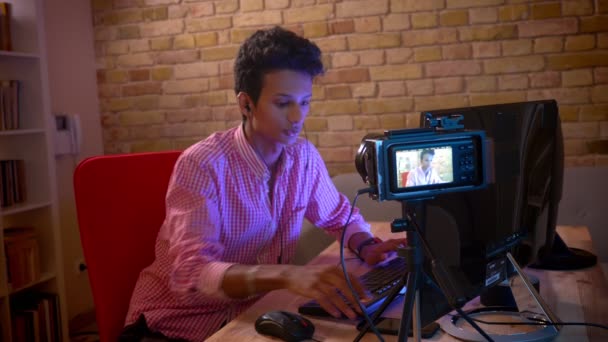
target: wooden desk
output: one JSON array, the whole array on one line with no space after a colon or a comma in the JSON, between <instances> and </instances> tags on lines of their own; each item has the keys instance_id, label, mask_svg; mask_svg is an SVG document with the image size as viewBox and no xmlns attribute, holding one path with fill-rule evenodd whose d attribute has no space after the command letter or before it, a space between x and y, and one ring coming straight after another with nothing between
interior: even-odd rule
<instances>
[{"instance_id":1,"label":"wooden desk","mask_svg":"<svg viewBox=\"0 0 608 342\"><path fill-rule=\"evenodd\" d=\"M588 322L608 324L608 284L600 267L597 265L589 269L574 271L542 271L531 269L525 270L540 279L542 297L563 322ZM278 309L296 312L299 305L309 300L291 293L286 290L272 292L263 297L250 308L208 339L208 341L277 341L275 339L258 334L254 328L254 321L264 312ZM352 341L357 334L355 327L346 323L307 317L315 324L315 338L324 341ZM581 326L566 326L561 331L556 341L608 341L608 330ZM558 226L558 232L568 246L592 251L591 239L587 227L577 226ZM335 242L311 262L315 264L330 263L339 264L339 245ZM397 237L390 230L389 223L372 223L372 231L377 235L384 238ZM346 266L355 273L365 272L365 266L361 266L359 260L351 259ZM454 341L455 339L440 330L430 341ZM369 333L361 340L366 341L378 341L374 334ZM385 341L396 341L398 337L385 335ZM393 312L400 312L402 305L395 305ZM348 252L345 257L353 257L352 253ZM535 307L531 307L535 311L539 310Z\"/></svg>"}]
</instances>

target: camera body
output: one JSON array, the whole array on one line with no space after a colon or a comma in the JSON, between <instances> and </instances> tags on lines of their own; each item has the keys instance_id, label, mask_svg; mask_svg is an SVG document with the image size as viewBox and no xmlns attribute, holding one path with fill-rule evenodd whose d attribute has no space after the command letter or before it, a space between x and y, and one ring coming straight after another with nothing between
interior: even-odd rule
<instances>
[{"instance_id":1,"label":"camera body","mask_svg":"<svg viewBox=\"0 0 608 342\"><path fill-rule=\"evenodd\" d=\"M443 193L469 191L484 188L489 181L488 170L488 153L484 131L466 131L458 122L463 116L455 116L432 121L430 128L408 129L387 131L382 134L370 134L363 138L355 160L357 170L364 180L372 189L370 196L376 200L408 200L432 198Z\"/></svg>"}]
</instances>

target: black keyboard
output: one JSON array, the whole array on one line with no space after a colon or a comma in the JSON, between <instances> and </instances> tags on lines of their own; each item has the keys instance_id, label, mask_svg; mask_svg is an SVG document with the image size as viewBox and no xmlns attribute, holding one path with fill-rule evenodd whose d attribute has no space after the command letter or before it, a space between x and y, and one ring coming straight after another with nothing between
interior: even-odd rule
<instances>
[{"instance_id":1,"label":"black keyboard","mask_svg":"<svg viewBox=\"0 0 608 342\"><path fill-rule=\"evenodd\" d=\"M372 296L372 300L362 304L367 314L371 315L384 301L393 288L398 285L405 276L406 268L405 258L396 257L383 264L377 265L359 278L361 283L369 292ZM299 313L314 316L332 316L322 308L314 299L301 305L298 309Z\"/></svg>"}]
</instances>

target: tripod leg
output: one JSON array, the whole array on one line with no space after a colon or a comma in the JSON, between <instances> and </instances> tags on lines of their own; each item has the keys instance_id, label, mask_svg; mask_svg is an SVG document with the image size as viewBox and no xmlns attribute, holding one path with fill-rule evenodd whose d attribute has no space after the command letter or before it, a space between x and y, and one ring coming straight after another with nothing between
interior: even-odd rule
<instances>
[{"instance_id":1,"label":"tripod leg","mask_svg":"<svg viewBox=\"0 0 608 342\"><path fill-rule=\"evenodd\" d=\"M417 269L408 273L407 282L407 286L406 295L404 303L403 308L401 319L401 325L399 331L398 337L398 341L403 342L407 341L408 336L408 332L412 319L412 315L411 315L415 300L418 293L418 286L420 282L420 270Z\"/></svg>"},{"instance_id":2,"label":"tripod leg","mask_svg":"<svg viewBox=\"0 0 608 342\"><path fill-rule=\"evenodd\" d=\"M383 314L386 309L394 300L399 294L401 290L406 283L407 276L408 275L404 274L403 278L399 280L399 282L391 291L387 296L384 301L380 306L373 314L370 318L373 323L377 323L377 319ZM366 323L357 336L354 340L354 342L358 342L370 329L369 323Z\"/></svg>"}]
</instances>

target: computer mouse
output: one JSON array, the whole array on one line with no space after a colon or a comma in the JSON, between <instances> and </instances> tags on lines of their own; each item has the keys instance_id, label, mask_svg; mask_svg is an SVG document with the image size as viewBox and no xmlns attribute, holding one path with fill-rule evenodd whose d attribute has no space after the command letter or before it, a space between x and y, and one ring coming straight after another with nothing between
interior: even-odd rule
<instances>
[{"instance_id":1,"label":"computer mouse","mask_svg":"<svg viewBox=\"0 0 608 342\"><path fill-rule=\"evenodd\" d=\"M310 339L313 337L315 328L312 322L300 315L290 312L276 310L278 311L270 311L263 314L255 321L255 330L260 334L273 336L289 342L297 342Z\"/></svg>"}]
</instances>

